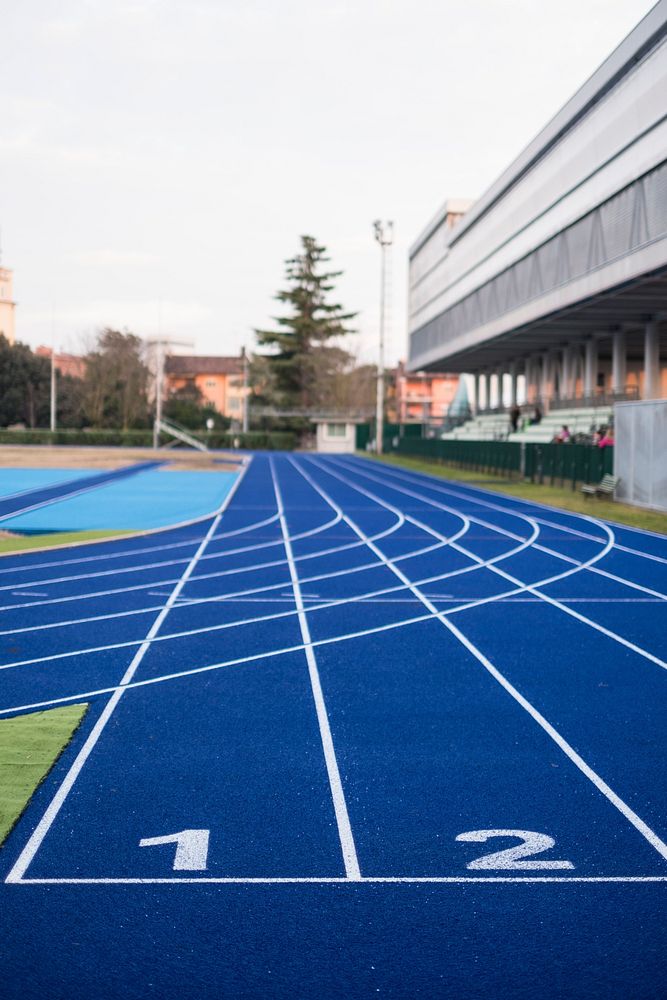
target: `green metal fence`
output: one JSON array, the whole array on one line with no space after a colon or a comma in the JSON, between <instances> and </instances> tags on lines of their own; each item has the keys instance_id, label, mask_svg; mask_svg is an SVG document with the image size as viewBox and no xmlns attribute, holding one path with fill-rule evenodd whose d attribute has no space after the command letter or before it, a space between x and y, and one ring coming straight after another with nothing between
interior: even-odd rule
<instances>
[{"instance_id":1,"label":"green metal fence","mask_svg":"<svg viewBox=\"0 0 667 1000\"><path fill-rule=\"evenodd\" d=\"M419 423L402 424L385 422L383 432L383 442L385 451L395 450L398 440L404 438L421 438L423 433L423 425ZM356 450L361 451L366 450L369 443L375 436L375 426L373 422L356 424Z\"/></svg>"},{"instance_id":2,"label":"green metal fence","mask_svg":"<svg viewBox=\"0 0 667 1000\"><path fill-rule=\"evenodd\" d=\"M388 442L387 449L401 454L478 471L554 485L571 484L573 489L578 483L599 482L606 473L613 473L613 447L599 448L587 445L569 444L545 444L487 441L435 440L403 436Z\"/></svg>"}]
</instances>

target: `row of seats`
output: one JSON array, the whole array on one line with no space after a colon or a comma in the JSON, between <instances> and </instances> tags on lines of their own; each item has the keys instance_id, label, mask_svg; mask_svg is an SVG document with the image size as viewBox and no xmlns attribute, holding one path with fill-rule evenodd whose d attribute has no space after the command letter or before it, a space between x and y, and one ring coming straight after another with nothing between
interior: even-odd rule
<instances>
[{"instance_id":1,"label":"row of seats","mask_svg":"<svg viewBox=\"0 0 667 1000\"><path fill-rule=\"evenodd\" d=\"M553 410L543 416L540 424L531 424L511 434L508 413L481 413L456 429L442 435L442 440L466 440L470 441L507 440L518 442L545 443L551 442L564 425L568 425L571 435L582 434L589 434L593 428L610 425L614 411L609 406L585 407ZM526 415L530 418L533 411L528 410ZM526 417L522 414L519 425Z\"/></svg>"}]
</instances>

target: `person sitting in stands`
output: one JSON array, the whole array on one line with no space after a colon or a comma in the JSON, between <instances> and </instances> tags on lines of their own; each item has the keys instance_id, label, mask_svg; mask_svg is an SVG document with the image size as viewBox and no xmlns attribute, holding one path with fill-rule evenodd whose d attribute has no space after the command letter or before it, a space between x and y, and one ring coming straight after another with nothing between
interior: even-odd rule
<instances>
[{"instance_id":1,"label":"person sitting in stands","mask_svg":"<svg viewBox=\"0 0 667 1000\"><path fill-rule=\"evenodd\" d=\"M555 436L552 443L565 443L570 440L570 433L569 429L567 425L563 425L561 429Z\"/></svg>"},{"instance_id":2,"label":"person sitting in stands","mask_svg":"<svg viewBox=\"0 0 667 1000\"><path fill-rule=\"evenodd\" d=\"M603 432L598 442L597 441L597 446L601 448L614 445L614 441L613 430L610 428L606 428Z\"/></svg>"},{"instance_id":3,"label":"person sitting in stands","mask_svg":"<svg viewBox=\"0 0 667 1000\"><path fill-rule=\"evenodd\" d=\"M530 423L534 425L540 423L542 418L542 412L539 406L540 405L536 405L533 417L530 422Z\"/></svg>"}]
</instances>

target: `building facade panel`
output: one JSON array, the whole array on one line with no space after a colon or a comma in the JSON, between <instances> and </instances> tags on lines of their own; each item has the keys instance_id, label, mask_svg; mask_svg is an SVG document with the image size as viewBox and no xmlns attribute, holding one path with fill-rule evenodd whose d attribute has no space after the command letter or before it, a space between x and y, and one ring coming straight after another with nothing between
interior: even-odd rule
<instances>
[{"instance_id":1,"label":"building facade panel","mask_svg":"<svg viewBox=\"0 0 667 1000\"><path fill-rule=\"evenodd\" d=\"M642 359L646 392L656 392L667 337L667 4L661 1L454 228L446 226L446 214L440 213L413 246L410 263L410 368L478 373L541 372L540 383L591 391L608 365L617 389L621 371L632 372L643 382L636 363ZM543 375L554 366L540 355L563 353L562 375L550 381ZM600 370L593 369L591 338L596 340L595 358ZM584 379L582 359L588 349L588 374ZM622 358L617 334L621 329L625 338Z\"/></svg>"}]
</instances>

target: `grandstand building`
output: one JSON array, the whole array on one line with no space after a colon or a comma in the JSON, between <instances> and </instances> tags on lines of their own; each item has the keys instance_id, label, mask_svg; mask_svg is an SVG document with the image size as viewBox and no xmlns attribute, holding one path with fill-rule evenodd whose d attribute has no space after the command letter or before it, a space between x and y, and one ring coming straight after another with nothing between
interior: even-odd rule
<instances>
[{"instance_id":1,"label":"grandstand building","mask_svg":"<svg viewBox=\"0 0 667 1000\"><path fill-rule=\"evenodd\" d=\"M667 0L661 0L475 204L447 203L417 239L410 251L409 370L468 373L477 412L525 401L548 410L596 410L622 399L667 397Z\"/></svg>"}]
</instances>

